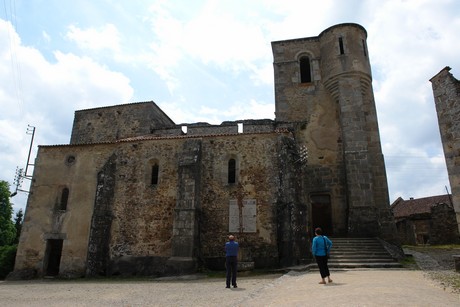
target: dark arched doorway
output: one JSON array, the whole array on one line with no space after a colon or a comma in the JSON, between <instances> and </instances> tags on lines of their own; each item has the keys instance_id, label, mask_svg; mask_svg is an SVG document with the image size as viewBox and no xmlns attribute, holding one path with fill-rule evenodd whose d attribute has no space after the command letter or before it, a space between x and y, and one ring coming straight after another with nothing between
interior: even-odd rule
<instances>
[{"instance_id":1,"label":"dark arched doorway","mask_svg":"<svg viewBox=\"0 0 460 307\"><path fill-rule=\"evenodd\" d=\"M312 224L313 230L317 227L321 227L324 234L330 236L333 234L332 215L332 210L330 198L330 194L312 194L310 197L311 206L311 210Z\"/></svg>"}]
</instances>

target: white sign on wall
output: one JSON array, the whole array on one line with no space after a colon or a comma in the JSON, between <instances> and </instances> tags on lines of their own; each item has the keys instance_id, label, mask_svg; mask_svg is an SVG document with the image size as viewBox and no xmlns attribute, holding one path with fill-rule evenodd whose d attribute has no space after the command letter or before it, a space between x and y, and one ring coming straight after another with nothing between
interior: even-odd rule
<instances>
[{"instance_id":1,"label":"white sign on wall","mask_svg":"<svg viewBox=\"0 0 460 307\"><path fill-rule=\"evenodd\" d=\"M237 200L230 200L229 205L229 232L239 232L240 225L239 224L239 210Z\"/></svg>"},{"instance_id":2,"label":"white sign on wall","mask_svg":"<svg viewBox=\"0 0 460 307\"><path fill-rule=\"evenodd\" d=\"M257 214L256 199L245 199L242 201L241 210L237 200L229 200L229 232L256 232L256 220Z\"/></svg>"}]
</instances>

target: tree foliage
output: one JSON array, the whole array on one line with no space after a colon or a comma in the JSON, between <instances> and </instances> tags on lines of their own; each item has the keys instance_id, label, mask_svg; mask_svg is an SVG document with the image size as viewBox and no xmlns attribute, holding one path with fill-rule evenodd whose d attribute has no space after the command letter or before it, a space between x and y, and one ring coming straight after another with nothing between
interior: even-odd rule
<instances>
[{"instance_id":1,"label":"tree foliage","mask_svg":"<svg viewBox=\"0 0 460 307\"><path fill-rule=\"evenodd\" d=\"M4 246L13 244L16 238L16 228L12 220L13 209L10 202L10 198L9 183L0 179L0 246Z\"/></svg>"},{"instance_id":2,"label":"tree foliage","mask_svg":"<svg viewBox=\"0 0 460 307\"><path fill-rule=\"evenodd\" d=\"M23 218L23 212L21 208L16 214L15 221L16 236L14 242L16 245L19 241L19 238L21 233Z\"/></svg>"},{"instance_id":3,"label":"tree foliage","mask_svg":"<svg viewBox=\"0 0 460 307\"><path fill-rule=\"evenodd\" d=\"M12 245L8 246L0 246L0 279L3 279L14 269L15 259L17 247L16 245Z\"/></svg>"}]
</instances>

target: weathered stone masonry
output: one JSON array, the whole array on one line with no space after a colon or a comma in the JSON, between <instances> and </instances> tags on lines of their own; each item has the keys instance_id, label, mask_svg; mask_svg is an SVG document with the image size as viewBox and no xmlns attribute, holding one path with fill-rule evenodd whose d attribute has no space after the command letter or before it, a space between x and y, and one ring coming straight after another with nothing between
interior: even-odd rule
<instances>
[{"instance_id":1,"label":"weathered stone masonry","mask_svg":"<svg viewBox=\"0 0 460 307\"><path fill-rule=\"evenodd\" d=\"M160 275L193 272L200 268L224 269L224 244L229 233L235 233L240 244L239 262L246 268L270 268L297 264L310 260L309 247L313 229L320 225L329 236L377 236L394 243L396 231L389 205L386 177L371 83L372 79L366 44L367 32L357 24L340 24L325 30L318 36L272 43L274 62L276 119L226 121L219 125L197 123L177 125L152 101L76 111L70 145L39 146L30 194L16 260L15 272L32 272L36 275L82 276L87 275ZM65 210L57 210L57 205L69 193Z\"/></svg>"},{"instance_id":2,"label":"weathered stone masonry","mask_svg":"<svg viewBox=\"0 0 460 307\"><path fill-rule=\"evenodd\" d=\"M450 184L452 190L453 204L460 233L460 171L458 166L460 163L460 82L450 73L451 67L445 67L436 75L430 79L432 85L439 126L449 178Z\"/></svg>"}]
</instances>

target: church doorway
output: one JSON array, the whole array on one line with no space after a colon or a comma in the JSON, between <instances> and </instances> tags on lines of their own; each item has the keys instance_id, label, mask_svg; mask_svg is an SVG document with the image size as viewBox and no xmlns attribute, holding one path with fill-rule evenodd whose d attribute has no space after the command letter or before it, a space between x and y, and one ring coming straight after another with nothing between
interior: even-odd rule
<instances>
[{"instance_id":1,"label":"church doorway","mask_svg":"<svg viewBox=\"0 0 460 307\"><path fill-rule=\"evenodd\" d=\"M47 242L46 252L45 259L45 275L48 276L56 276L59 274L59 270L62 251L63 244L63 240L61 239L48 239Z\"/></svg>"},{"instance_id":2,"label":"church doorway","mask_svg":"<svg viewBox=\"0 0 460 307\"><path fill-rule=\"evenodd\" d=\"M332 215L332 208L329 194L313 194L310 196L311 206L311 210L312 224L313 230L318 227L319 227L323 230L323 234L330 236L333 234Z\"/></svg>"}]
</instances>

